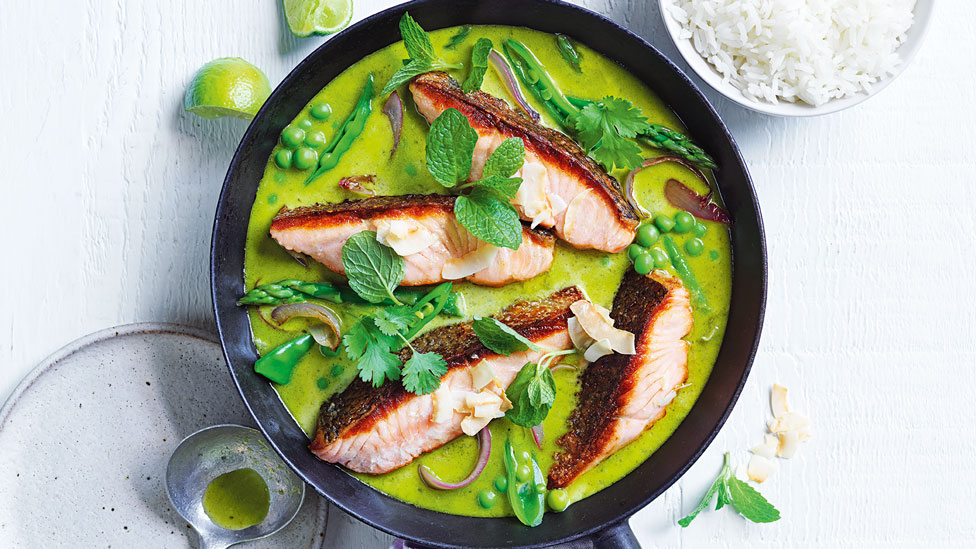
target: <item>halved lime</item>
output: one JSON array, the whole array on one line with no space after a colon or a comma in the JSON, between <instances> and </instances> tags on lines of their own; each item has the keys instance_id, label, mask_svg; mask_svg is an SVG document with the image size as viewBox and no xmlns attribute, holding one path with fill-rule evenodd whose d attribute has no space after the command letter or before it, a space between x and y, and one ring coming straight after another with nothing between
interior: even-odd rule
<instances>
[{"instance_id":1,"label":"halved lime","mask_svg":"<svg viewBox=\"0 0 976 549\"><path fill-rule=\"evenodd\" d=\"M211 119L230 116L248 120L252 119L271 92L271 87L267 77L261 70L242 58L220 58L209 62L199 69L192 79L185 93L184 102L185 110L202 117Z\"/></svg>"},{"instance_id":2,"label":"halved lime","mask_svg":"<svg viewBox=\"0 0 976 549\"><path fill-rule=\"evenodd\" d=\"M292 33L300 37L305 37L312 34L325 35L340 31L348 25L352 17L353 11L353 0L282 0L284 10L287 22Z\"/></svg>"}]
</instances>

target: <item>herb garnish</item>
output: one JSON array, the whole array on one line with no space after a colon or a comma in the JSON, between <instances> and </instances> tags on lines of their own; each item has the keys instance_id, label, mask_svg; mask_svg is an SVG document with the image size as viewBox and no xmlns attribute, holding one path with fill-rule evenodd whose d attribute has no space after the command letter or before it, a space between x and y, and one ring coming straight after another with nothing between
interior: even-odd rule
<instances>
[{"instance_id":1,"label":"herb garnish","mask_svg":"<svg viewBox=\"0 0 976 549\"><path fill-rule=\"evenodd\" d=\"M575 352L574 350L549 352L541 357L538 363L528 363L524 365L506 391L506 396L512 403L514 407L506 412L506 417L515 424L529 428L533 427L541 423L548 414L554 402L556 391L555 382L548 365L553 358Z\"/></svg>"},{"instance_id":2,"label":"herb garnish","mask_svg":"<svg viewBox=\"0 0 976 549\"><path fill-rule=\"evenodd\" d=\"M503 355L508 356L515 352L530 350L539 351L540 347L524 337L508 326L494 318L480 318L476 317L472 323L472 327L475 333L484 346L493 351Z\"/></svg>"},{"instance_id":3,"label":"herb garnish","mask_svg":"<svg viewBox=\"0 0 976 549\"><path fill-rule=\"evenodd\" d=\"M492 41L486 38L479 38L473 47L472 52L471 68L468 76L463 83L462 88L465 93L470 93L481 88L488 66L488 58L493 46Z\"/></svg>"},{"instance_id":4,"label":"herb garnish","mask_svg":"<svg viewBox=\"0 0 976 549\"><path fill-rule=\"evenodd\" d=\"M351 288L362 298L371 303L379 303L388 298L398 305L402 303L393 295L393 291L405 277L405 261L390 248L378 242L374 231L363 231L348 238L342 248L342 263Z\"/></svg>"},{"instance_id":5,"label":"herb garnish","mask_svg":"<svg viewBox=\"0 0 976 549\"><path fill-rule=\"evenodd\" d=\"M446 362L441 355L431 352L422 353L417 351L407 342L413 352L402 368L402 381L405 389L417 395L429 394L437 389L440 383L440 377L447 372Z\"/></svg>"},{"instance_id":6,"label":"herb garnish","mask_svg":"<svg viewBox=\"0 0 976 549\"><path fill-rule=\"evenodd\" d=\"M456 69L461 68L463 64L457 63L453 64L445 62L437 57L434 51L429 34L406 12L398 23L403 42L409 56L409 60L404 66L397 70L381 91L381 95L387 95L417 75L433 70Z\"/></svg>"},{"instance_id":7,"label":"herb garnish","mask_svg":"<svg viewBox=\"0 0 976 549\"><path fill-rule=\"evenodd\" d=\"M449 107L432 122L426 141L427 168L436 180L445 188L471 189L470 194L458 196L454 209L455 216L459 223L480 240L496 246L518 249L522 242L522 227L518 214L511 202L523 180L510 177L522 167L524 154L524 144L520 138L509 138L502 142L486 161L482 179L460 185L469 178L477 135L465 116L458 110Z\"/></svg>"},{"instance_id":8,"label":"herb garnish","mask_svg":"<svg viewBox=\"0 0 976 549\"><path fill-rule=\"evenodd\" d=\"M736 509L744 518L756 523L763 523L774 522L780 518L780 512L757 491L746 482L737 478L731 469L729 452L725 452L723 467L719 474L696 509L677 523L683 527L687 527L697 515L709 505L713 497L717 494L716 511L726 505L729 505Z\"/></svg>"},{"instance_id":9,"label":"herb garnish","mask_svg":"<svg viewBox=\"0 0 976 549\"><path fill-rule=\"evenodd\" d=\"M473 28L471 25L466 25L461 28L457 33L450 38L448 42L445 46L445 49L454 49L467 38Z\"/></svg>"},{"instance_id":10,"label":"herb garnish","mask_svg":"<svg viewBox=\"0 0 976 549\"><path fill-rule=\"evenodd\" d=\"M397 355L390 351L397 342L396 338L383 333L376 324L373 317L365 316L355 323L343 337L343 342L347 357L356 363L359 371L359 377L364 381L370 383L375 387L379 387L388 379L394 380L399 379L401 362Z\"/></svg>"},{"instance_id":11,"label":"herb garnish","mask_svg":"<svg viewBox=\"0 0 976 549\"><path fill-rule=\"evenodd\" d=\"M567 119L567 123L573 125L577 131L577 136L581 144L591 157L610 171L615 167L627 169L638 168L643 160L640 147L632 140L639 134L648 130L650 125L640 109L635 107L629 100L607 96L602 101L589 103Z\"/></svg>"}]
</instances>

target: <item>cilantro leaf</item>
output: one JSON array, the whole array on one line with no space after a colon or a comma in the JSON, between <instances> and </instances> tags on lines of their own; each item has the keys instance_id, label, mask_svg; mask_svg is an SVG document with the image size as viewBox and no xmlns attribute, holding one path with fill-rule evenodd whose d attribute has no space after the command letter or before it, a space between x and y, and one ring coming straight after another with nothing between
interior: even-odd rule
<instances>
[{"instance_id":1,"label":"cilantro leaf","mask_svg":"<svg viewBox=\"0 0 976 549\"><path fill-rule=\"evenodd\" d=\"M732 506L745 518L755 523L769 523L780 519L780 512L757 491L746 482L739 479L732 474L727 480L728 494Z\"/></svg>"},{"instance_id":2,"label":"cilantro leaf","mask_svg":"<svg viewBox=\"0 0 976 549\"><path fill-rule=\"evenodd\" d=\"M479 136L461 112L451 107L440 114L431 125L426 138L426 161L428 170L441 185L450 188L469 177L474 150Z\"/></svg>"},{"instance_id":3,"label":"cilantro leaf","mask_svg":"<svg viewBox=\"0 0 976 549\"><path fill-rule=\"evenodd\" d=\"M356 322L343 337L343 342L346 354L350 359L356 362L360 377L363 381L372 383L374 387L379 387L387 379L400 379L400 359L391 351L393 340L379 331L373 318L367 316Z\"/></svg>"},{"instance_id":4,"label":"cilantro leaf","mask_svg":"<svg viewBox=\"0 0 976 549\"><path fill-rule=\"evenodd\" d=\"M490 191L495 197L503 202L509 201L514 198L523 180L519 178L504 177L500 175L492 175L484 178L477 182L476 186L482 188L483 192Z\"/></svg>"},{"instance_id":5,"label":"cilantro leaf","mask_svg":"<svg viewBox=\"0 0 976 549\"><path fill-rule=\"evenodd\" d=\"M516 332L510 327L494 318L480 318L476 317L472 324L474 332L485 347L502 355L508 356L515 352L530 350L539 351L540 347Z\"/></svg>"},{"instance_id":6,"label":"cilantro leaf","mask_svg":"<svg viewBox=\"0 0 976 549\"><path fill-rule=\"evenodd\" d=\"M484 38L479 38L473 47L472 52L471 68L468 76L463 83L462 88L465 93L471 93L472 91L480 89L486 72L488 67L488 57L492 49L493 45L490 39Z\"/></svg>"},{"instance_id":7,"label":"cilantro leaf","mask_svg":"<svg viewBox=\"0 0 976 549\"><path fill-rule=\"evenodd\" d=\"M404 13L399 23L399 28L404 45L411 60L418 60L431 61L436 58L429 34L407 13Z\"/></svg>"},{"instance_id":8,"label":"cilantro leaf","mask_svg":"<svg viewBox=\"0 0 976 549\"><path fill-rule=\"evenodd\" d=\"M411 356L403 366L403 385L409 391L418 395L430 394L440 386L440 377L447 372L446 362L442 356L433 352L423 353L413 352Z\"/></svg>"},{"instance_id":9,"label":"cilantro leaf","mask_svg":"<svg viewBox=\"0 0 976 549\"><path fill-rule=\"evenodd\" d=\"M500 200L494 191L487 188L476 186L468 196L458 196L455 203L454 211L457 221L476 237L481 240L496 246L518 249L522 242L522 226L518 214L509 202Z\"/></svg>"},{"instance_id":10,"label":"cilantro leaf","mask_svg":"<svg viewBox=\"0 0 976 549\"><path fill-rule=\"evenodd\" d=\"M473 28L471 25L466 25L460 29L457 33L450 38L448 42L445 46L445 49L454 49L461 43L465 40Z\"/></svg>"},{"instance_id":11,"label":"cilantro leaf","mask_svg":"<svg viewBox=\"0 0 976 549\"><path fill-rule=\"evenodd\" d=\"M496 175L511 177L523 166L525 149L523 140L518 137L512 137L504 140L490 155L485 164L482 177L485 178Z\"/></svg>"},{"instance_id":12,"label":"cilantro leaf","mask_svg":"<svg viewBox=\"0 0 976 549\"><path fill-rule=\"evenodd\" d=\"M416 320L411 307L405 306L392 306L377 311L375 315L374 322L380 331L389 336L396 337L399 333L407 331L412 321Z\"/></svg>"},{"instance_id":13,"label":"cilantro leaf","mask_svg":"<svg viewBox=\"0 0 976 549\"><path fill-rule=\"evenodd\" d=\"M640 109L635 107L629 100L607 96L602 101L590 103L581 108L578 114L573 115L571 122L578 131L578 137L582 145L595 160L603 165L608 171L616 167L630 169L635 168L641 164L640 147L630 139L647 130L650 126Z\"/></svg>"},{"instance_id":14,"label":"cilantro leaf","mask_svg":"<svg viewBox=\"0 0 976 549\"><path fill-rule=\"evenodd\" d=\"M506 391L506 395L514 407L506 412L506 417L515 424L530 428L541 423L549 413L555 398L556 389L554 379L549 369L530 362L524 365L517 375L515 379Z\"/></svg>"},{"instance_id":15,"label":"cilantro leaf","mask_svg":"<svg viewBox=\"0 0 976 549\"><path fill-rule=\"evenodd\" d=\"M374 231L362 231L350 237L342 247L342 263L351 288L367 302L378 303L388 298L395 303L400 303L393 294L393 290L401 283L405 275L405 261L390 248L378 242Z\"/></svg>"}]
</instances>

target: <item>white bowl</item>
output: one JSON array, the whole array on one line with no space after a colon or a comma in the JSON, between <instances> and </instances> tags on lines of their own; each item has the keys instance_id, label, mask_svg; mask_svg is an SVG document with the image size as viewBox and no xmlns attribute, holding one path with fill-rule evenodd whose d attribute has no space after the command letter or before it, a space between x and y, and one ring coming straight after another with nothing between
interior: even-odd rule
<instances>
[{"instance_id":1,"label":"white bowl","mask_svg":"<svg viewBox=\"0 0 976 549\"><path fill-rule=\"evenodd\" d=\"M730 83L723 82L723 76L697 52L690 39L679 38L680 23L670 15L668 7L673 4L673 0L659 0L661 17L671 39L684 59L700 78L718 92L732 101L751 110L772 115L794 117L818 116L839 111L854 106L877 94L903 72L919 49L933 14L935 0L917 0L914 10L914 21L912 27L908 30L906 40L899 47L898 51L903 61L893 74L889 75L873 85L869 93L859 93L854 96L831 100L819 106L814 106L801 102L793 103L782 101L776 104L756 101L745 96Z\"/></svg>"}]
</instances>

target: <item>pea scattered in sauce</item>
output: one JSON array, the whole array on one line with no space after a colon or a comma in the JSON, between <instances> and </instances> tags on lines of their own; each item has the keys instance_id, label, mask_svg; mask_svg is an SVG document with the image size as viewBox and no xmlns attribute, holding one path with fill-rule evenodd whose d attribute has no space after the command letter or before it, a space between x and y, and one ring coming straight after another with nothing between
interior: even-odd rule
<instances>
[{"instance_id":1,"label":"pea scattered in sauce","mask_svg":"<svg viewBox=\"0 0 976 549\"><path fill-rule=\"evenodd\" d=\"M312 125L312 122L308 120L302 120L297 123L297 126L303 130L307 130L311 129Z\"/></svg>"},{"instance_id":2,"label":"pea scattered in sauce","mask_svg":"<svg viewBox=\"0 0 976 549\"><path fill-rule=\"evenodd\" d=\"M695 218L690 213L683 211L675 213L674 220L674 224L673 231L678 234L683 234L693 230L696 224Z\"/></svg>"},{"instance_id":3,"label":"pea scattered in sauce","mask_svg":"<svg viewBox=\"0 0 976 549\"><path fill-rule=\"evenodd\" d=\"M478 502L480 506L486 509L490 509L496 504L498 497L494 491L490 490L484 490L479 492L477 496Z\"/></svg>"},{"instance_id":4,"label":"pea scattered in sauce","mask_svg":"<svg viewBox=\"0 0 976 549\"><path fill-rule=\"evenodd\" d=\"M570 501L568 493L563 489L555 489L548 492L547 497L547 502L548 506L552 511L561 512L568 508Z\"/></svg>"},{"instance_id":5,"label":"pea scattered in sauce","mask_svg":"<svg viewBox=\"0 0 976 549\"><path fill-rule=\"evenodd\" d=\"M652 223L644 223L637 229L636 240L638 244L644 247L649 247L657 241L660 235L658 228Z\"/></svg>"},{"instance_id":6,"label":"pea scattered in sauce","mask_svg":"<svg viewBox=\"0 0 976 549\"><path fill-rule=\"evenodd\" d=\"M306 134L305 141L306 146L311 148L316 149L326 146L326 139L325 134L321 131L311 131Z\"/></svg>"},{"instance_id":7,"label":"pea scattered in sauce","mask_svg":"<svg viewBox=\"0 0 976 549\"><path fill-rule=\"evenodd\" d=\"M494 486L497 491L503 492L507 489L508 483L507 478L503 475L498 475L494 480Z\"/></svg>"},{"instance_id":8,"label":"pea scattered in sauce","mask_svg":"<svg viewBox=\"0 0 976 549\"><path fill-rule=\"evenodd\" d=\"M293 163L295 167L301 170L306 170L314 166L318 161L318 155L316 151L310 148L302 147L295 151L294 159Z\"/></svg>"},{"instance_id":9,"label":"pea scattered in sauce","mask_svg":"<svg viewBox=\"0 0 976 549\"><path fill-rule=\"evenodd\" d=\"M305 138L305 131L296 126L288 126L281 132L281 143L286 147L290 149L294 149L301 146Z\"/></svg>"},{"instance_id":10,"label":"pea scattered in sauce","mask_svg":"<svg viewBox=\"0 0 976 549\"><path fill-rule=\"evenodd\" d=\"M259 473L250 468L241 468L218 476L208 486L203 497L203 506L206 513L214 523L226 529L239 530L258 524L266 518L270 505L270 494L267 484Z\"/></svg>"},{"instance_id":11,"label":"pea scattered in sauce","mask_svg":"<svg viewBox=\"0 0 976 549\"><path fill-rule=\"evenodd\" d=\"M324 378L319 378L317 381L317 385L319 389L326 389L329 385L329 380L323 377Z\"/></svg>"},{"instance_id":12,"label":"pea scattered in sauce","mask_svg":"<svg viewBox=\"0 0 976 549\"><path fill-rule=\"evenodd\" d=\"M336 364L331 367L330 373L332 377L339 377L344 371L344 369L342 365Z\"/></svg>"},{"instance_id":13,"label":"pea scattered in sauce","mask_svg":"<svg viewBox=\"0 0 976 549\"><path fill-rule=\"evenodd\" d=\"M689 240L685 244L685 250L690 256L694 257L698 257L703 253L704 249L704 244L702 240L698 238L694 238Z\"/></svg>"},{"instance_id":14,"label":"pea scattered in sauce","mask_svg":"<svg viewBox=\"0 0 976 549\"><path fill-rule=\"evenodd\" d=\"M317 103L311 106L310 111L311 116L319 120L324 120L329 118L332 112L331 106L327 103Z\"/></svg>"},{"instance_id":15,"label":"pea scattered in sauce","mask_svg":"<svg viewBox=\"0 0 976 549\"><path fill-rule=\"evenodd\" d=\"M274 158L277 166L282 169L288 169L291 167L293 160L293 152L288 149L279 149L275 154Z\"/></svg>"}]
</instances>

